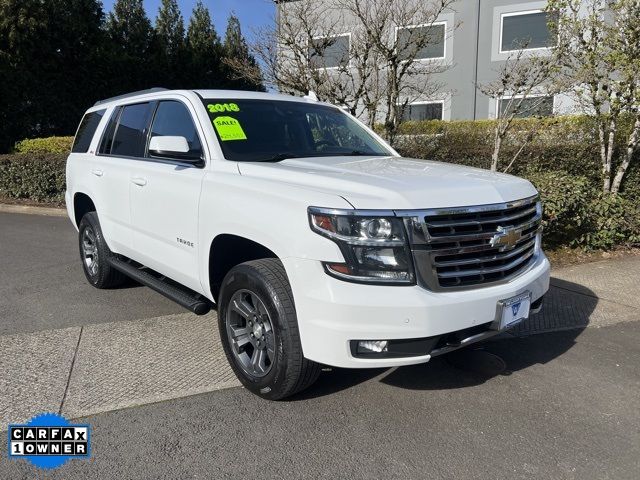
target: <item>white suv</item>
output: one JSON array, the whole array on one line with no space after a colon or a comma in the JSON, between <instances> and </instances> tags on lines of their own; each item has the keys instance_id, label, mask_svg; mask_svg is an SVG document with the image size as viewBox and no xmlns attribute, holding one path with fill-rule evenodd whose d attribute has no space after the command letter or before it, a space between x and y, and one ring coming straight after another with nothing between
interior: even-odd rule
<instances>
[{"instance_id":1,"label":"white suv","mask_svg":"<svg viewBox=\"0 0 640 480\"><path fill-rule=\"evenodd\" d=\"M66 202L69 216L78 229L80 252L87 279L97 288L111 288L131 276L200 315L217 305L220 335L228 360L239 379L249 390L265 398L280 399L304 389L317 378L321 364L351 368L390 367L420 363L512 327L540 307L549 283L549 263L540 248L541 207L536 190L526 179L443 163L402 158L369 128L339 108L308 98L233 91L171 91L155 89L98 102L82 119L67 165Z\"/></svg>"}]
</instances>

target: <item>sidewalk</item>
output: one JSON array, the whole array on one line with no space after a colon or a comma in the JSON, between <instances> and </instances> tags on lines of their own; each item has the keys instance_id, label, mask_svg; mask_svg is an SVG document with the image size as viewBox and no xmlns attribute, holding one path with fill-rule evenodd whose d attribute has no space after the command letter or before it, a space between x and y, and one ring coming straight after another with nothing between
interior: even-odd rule
<instances>
[{"instance_id":1,"label":"sidewalk","mask_svg":"<svg viewBox=\"0 0 640 480\"><path fill-rule=\"evenodd\" d=\"M125 322L107 323L13 335L0 336L0 426L1 431L9 423L25 421L36 412L50 411L59 412L70 418L165 400L239 385L227 364L218 339L216 314L213 312L201 318L189 313ZM617 323L640 320L640 297L637 293L640 282L640 257L631 257L557 269L552 272L552 286L546 297L543 311L512 332L519 337L550 331L608 326Z\"/></svg>"},{"instance_id":2,"label":"sidewalk","mask_svg":"<svg viewBox=\"0 0 640 480\"><path fill-rule=\"evenodd\" d=\"M576 328L608 326L619 323L640 320L640 256L629 256L629 257L583 264L552 270L551 288L545 297L544 305L540 314L533 316L526 322L520 325L513 333L517 336Z\"/></svg>"},{"instance_id":3,"label":"sidewalk","mask_svg":"<svg viewBox=\"0 0 640 480\"><path fill-rule=\"evenodd\" d=\"M67 213L66 209L61 207L48 207L31 205L13 204L8 204L0 203L0 213L14 213L19 214L40 215L49 216L66 217Z\"/></svg>"}]
</instances>

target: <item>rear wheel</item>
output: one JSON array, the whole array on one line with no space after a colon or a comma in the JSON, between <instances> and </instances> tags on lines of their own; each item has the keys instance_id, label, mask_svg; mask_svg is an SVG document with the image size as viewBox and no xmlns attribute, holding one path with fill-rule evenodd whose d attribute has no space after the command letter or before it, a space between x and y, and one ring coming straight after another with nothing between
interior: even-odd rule
<instances>
[{"instance_id":1,"label":"rear wheel","mask_svg":"<svg viewBox=\"0 0 640 480\"><path fill-rule=\"evenodd\" d=\"M233 268L225 277L220 294L219 323L220 335L226 355L237 377L247 389L264 398L278 400L294 394L310 386L317 378L320 372L320 365L303 357L292 292L282 263L276 259L263 259L243 263Z\"/></svg>"},{"instance_id":2,"label":"rear wheel","mask_svg":"<svg viewBox=\"0 0 640 480\"><path fill-rule=\"evenodd\" d=\"M126 280L126 276L112 267L107 260L114 255L108 247L104 239L96 212L89 212L83 216L79 226L79 249L85 275L87 279L94 287L102 289L116 287L122 284Z\"/></svg>"}]
</instances>

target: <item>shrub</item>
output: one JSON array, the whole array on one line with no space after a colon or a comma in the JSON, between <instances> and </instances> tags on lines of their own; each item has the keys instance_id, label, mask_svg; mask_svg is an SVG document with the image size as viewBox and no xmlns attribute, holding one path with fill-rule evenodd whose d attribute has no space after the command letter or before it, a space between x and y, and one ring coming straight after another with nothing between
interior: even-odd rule
<instances>
[{"instance_id":1,"label":"shrub","mask_svg":"<svg viewBox=\"0 0 640 480\"><path fill-rule=\"evenodd\" d=\"M637 204L623 197L602 193L595 189L585 177L571 175L565 172L532 172L527 176L539 191L544 207L543 226L545 231L543 236L545 247L553 248L563 246L582 247L588 249L609 249L621 245L630 246L640 244L640 209Z\"/></svg>"},{"instance_id":2,"label":"shrub","mask_svg":"<svg viewBox=\"0 0 640 480\"><path fill-rule=\"evenodd\" d=\"M597 193L585 177L573 176L565 172L549 172L543 173L535 172L526 176L539 191L544 209L543 224L545 246L554 247L571 244L577 238L581 236L587 226L589 215L589 204Z\"/></svg>"},{"instance_id":3,"label":"shrub","mask_svg":"<svg viewBox=\"0 0 640 480\"><path fill-rule=\"evenodd\" d=\"M70 152L74 137L67 136L65 137L55 137L27 139L21 141L16 144L15 149L16 153L34 154L41 153L56 153L61 154Z\"/></svg>"},{"instance_id":4,"label":"shrub","mask_svg":"<svg viewBox=\"0 0 640 480\"><path fill-rule=\"evenodd\" d=\"M610 249L619 245L631 246L640 244L640 209L638 205L621 196L599 194L597 198L591 202L589 216L590 228L575 242L579 245L594 249Z\"/></svg>"},{"instance_id":5,"label":"shrub","mask_svg":"<svg viewBox=\"0 0 640 480\"><path fill-rule=\"evenodd\" d=\"M66 186L65 171L66 154L41 153L28 155L20 154L0 155L0 195L12 198L29 199L41 202L60 204L64 204L64 194Z\"/></svg>"},{"instance_id":6,"label":"shrub","mask_svg":"<svg viewBox=\"0 0 640 480\"><path fill-rule=\"evenodd\" d=\"M520 148L523 136L533 129L538 132L525 147L509 173L523 175L532 170L543 171L560 171L585 177L596 190L601 189L601 170L597 127L590 116L565 116L536 119L519 119L514 122L513 130L506 138L501 150L501 168L505 167L509 160ZM493 150L493 136L494 120L444 122L440 121L407 122L401 126L396 148L403 156L435 160L489 169ZM640 203L640 151L628 171L621 190L627 199ZM627 118L621 122L617 148L623 149L626 136L632 126Z\"/></svg>"}]
</instances>

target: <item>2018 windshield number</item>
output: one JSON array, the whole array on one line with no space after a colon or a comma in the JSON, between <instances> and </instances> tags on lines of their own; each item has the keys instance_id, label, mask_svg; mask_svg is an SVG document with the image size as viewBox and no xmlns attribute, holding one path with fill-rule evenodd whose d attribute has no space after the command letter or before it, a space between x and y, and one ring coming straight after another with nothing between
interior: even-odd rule
<instances>
[{"instance_id":1,"label":"2018 windshield number","mask_svg":"<svg viewBox=\"0 0 640 480\"><path fill-rule=\"evenodd\" d=\"M240 110L237 104L233 103L220 103L216 104L208 104L207 106L209 113L235 112L239 112Z\"/></svg>"}]
</instances>

